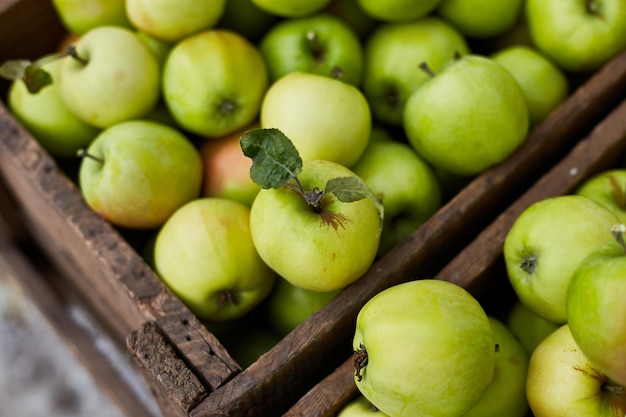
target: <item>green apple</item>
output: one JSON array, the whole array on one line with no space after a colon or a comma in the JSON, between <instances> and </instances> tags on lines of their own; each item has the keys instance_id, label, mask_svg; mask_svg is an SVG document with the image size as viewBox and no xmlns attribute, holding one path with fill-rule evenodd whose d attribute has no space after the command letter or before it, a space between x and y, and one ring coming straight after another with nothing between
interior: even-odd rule
<instances>
[{"instance_id":1,"label":"green apple","mask_svg":"<svg viewBox=\"0 0 626 417\"><path fill-rule=\"evenodd\" d=\"M75 44L76 53L63 58L58 82L61 96L68 108L86 122L101 129L126 120L141 118L148 114L156 105L160 96L160 66L155 56L137 34L129 29L113 26L99 26L82 35Z\"/></svg>"},{"instance_id":2,"label":"green apple","mask_svg":"<svg viewBox=\"0 0 626 417\"><path fill-rule=\"evenodd\" d=\"M120 26L132 29L132 25L128 19L125 8L125 0L52 0L52 4L65 28L70 32L74 34L81 35L94 28L99 26L110 25Z\"/></svg>"},{"instance_id":3,"label":"green apple","mask_svg":"<svg viewBox=\"0 0 626 417\"><path fill-rule=\"evenodd\" d=\"M526 102L521 88L510 72L490 58L473 54L463 56L450 62L412 93L406 103L403 115L403 126L409 142L424 159L434 166L456 175L473 176L503 161L520 146L525 139L529 128L529 120Z\"/></svg>"},{"instance_id":4,"label":"green apple","mask_svg":"<svg viewBox=\"0 0 626 417\"><path fill-rule=\"evenodd\" d=\"M626 169L622 168L616 168L603 171L587 179L576 189L574 193L594 200L610 209L617 217L621 223L626 223Z\"/></svg>"},{"instance_id":5,"label":"green apple","mask_svg":"<svg viewBox=\"0 0 626 417\"><path fill-rule=\"evenodd\" d=\"M610 229L619 219L605 207L588 198L575 195L561 195L540 200L527 207L516 219L506 235L503 247L503 255L509 280L520 301L536 314L550 321L560 324L566 322L566 292L572 275L584 257L600 245L612 240Z\"/></svg>"},{"instance_id":6,"label":"green apple","mask_svg":"<svg viewBox=\"0 0 626 417\"><path fill-rule=\"evenodd\" d=\"M242 35L255 44L258 43L267 30L275 24L280 18L261 9L250 0L227 0L224 11L220 20L217 25L217 27L234 31Z\"/></svg>"},{"instance_id":7,"label":"green apple","mask_svg":"<svg viewBox=\"0 0 626 417\"><path fill-rule=\"evenodd\" d=\"M80 188L86 202L91 208L113 224L130 229L153 229L159 227L182 205L199 196L202 182L202 160L199 153L193 145L181 132L166 125L146 120L134 120L120 123L103 130L88 147L80 166L79 175Z\"/></svg>"},{"instance_id":8,"label":"green apple","mask_svg":"<svg viewBox=\"0 0 626 417\"><path fill-rule=\"evenodd\" d=\"M373 263L379 244L382 225L379 209L368 197L352 202L341 201L335 194L325 192L319 207L312 207L291 187L283 186L278 188L265 188L260 191L251 206L251 232L254 243L262 259L281 276L294 285L313 291L327 292L341 289L361 277ZM305 192L325 190L329 179L351 177L358 178L352 171L340 164L324 160L304 160L298 180Z\"/></svg>"},{"instance_id":9,"label":"green apple","mask_svg":"<svg viewBox=\"0 0 626 417\"><path fill-rule=\"evenodd\" d=\"M264 307L266 320L269 326L279 335L283 337L290 332L333 299L339 292L339 290L325 292L313 291L294 285L282 277L278 277L273 289L267 298Z\"/></svg>"},{"instance_id":10,"label":"green apple","mask_svg":"<svg viewBox=\"0 0 626 417\"><path fill-rule=\"evenodd\" d=\"M520 85L527 104L531 126L535 126L542 121L560 104L566 99L569 93L569 81L564 72L556 65L533 47L518 45L499 50L490 57L509 71Z\"/></svg>"},{"instance_id":11,"label":"green apple","mask_svg":"<svg viewBox=\"0 0 626 417\"><path fill-rule=\"evenodd\" d=\"M396 126L401 126L404 107L410 95L429 78L427 73L419 69L420 65L425 62L432 71L438 71L457 54L466 55L469 51L469 47L464 37L448 23L438 18L431 16L411 22L383 24L374 29L364 44L364 53L365 65L362 88L371 106L374 117L378 121Z\"/></svg>"},{"instance_id":12,"label":"green apple","mask_svg":"<svg viewBox=\"0 0 626 417\"><path fill-rule=\"evenodd\" d=\"M221 18L225 8L226 0L197 1L193 0L126 0L126 12L129 19L136 28L166 42L176 42L188 36L213 27Z\"/></svg>"},{"instance_id":13,"label":"green apple","mask_svg":"<svg viewBox=\"0 0 626 417\"><path fill-rule=\"evenodd\" d=\"M525 13L531 38L537 49L565 70L573 72L590 72L597 69L626 48L626 3L622 0L527 0Z\"/></svg>"},{"instance_id":14,"label":"green apple","mask_svg":"<svg viewBox=\"0 0 626 417\"><path fill-rule=\"evenodd\" d=\"M204 176L202 195L206 197L218 197L231 199L242 203L250 207L261 187L252 180L249 173L252 163L242 152L239 142L240 137L248 130L259 127L257 121L252 124L231 134L218 138L209 138L204 140L200 147L200 152L203 158Z\"/></svg>"},{"instance_id":15,"label":"green apple","mask_svg":"<svg viewBox=\"0 0 626 417\"><path fill-rule=\"evenodd\" d=\"M37 93L30 93L22 80L13 81L7 94L7 105L12 113L43 147L52 155L59 158L70 158L75 157L78 150L89 145L101 130L86 123L66 107L60 95L59 86L57 82L61 63L61 60L52 60L41 67L53 77L53 82Z\"/></svg>"},{"instance_id":16,"label":"green apple","mask_svg":"<svg viewBox=\"0 0 626 417\"><path fill-rule=\"evenodd\" d=\"M566 304L567 320L572 334L581 350L597 370L619 384L626 386L626 315L626 246L623 235L626 230L626 226L618 224L611 230L617 239L593 251L583 260L573 274L567 292Z\"/></svg>"},{"instance_id":17,"label":"green apple","mask_svg":"<svg viewBox=\"0 0 626 417\"><path fill-rule=\"evenodd\" d=\"M264 58L268 68L271 82L287 74L295 71L310 72L327 76L332 76L353 85L360 85L364 65L362 45L360 40L351 27L338 18L329 14L319 13L311 16L282 20L270 28L260 41L259 49Z\"/></svg>"},{"instance_id":18,"label":"green apple","mask_svg":"<svg viewBox=\"0 0 626 417\"><path fill-rule=\"evenodd\" d=\"M431 279L423 279L395 285L382 291L371 298L358 313L353 344L355 371L354 380L360 392L381 411L393 417L436 416L461 416L478 403L487 390L493 378L496 359L494 335L487 315L477 300L463 288L450 282Z\"/></svg>"},{"instance_id":19,"label":"green apple","mask_svg":"<svg viewBox=\"0 0 626 417\"><path fill-rule=\"evenodd\" d=\"M387 417L387 415L381 411L376 408L369 400L362 395L359 394L356 398L352 399L349 403L342 407L342 408L337 415L337 417Z\"/></svg>"},{"instance_id":20,"label":"green apple","mask_svg":"<svg viewBox=\"0 0 626 417\"><path fill-rule=\"evenodd\" d=\"M462 416L464 417L525 417L529 407L526 397L525 388L529 357L528 353L503 322L496 318L490 316L489 319L497 347L495 358L495 365L493 378L485 393L474 407Z\"/></svg>"},{"instance_id":21,"label":"green apple","mask_svg":"<svg viewBox=\"0 0 626 417\"><path fill-rule=\"evenodd\" d=\"M626 412L626 398L624 394L624 388L612 382L592 365L576 343L567 324L563 324L539 344L531 356L528 370L526 387L527 397L533 416L540 417L594 416L603 417L623 416Z\"/></svg>"},{"instance_id":22,"label":"green apple","mask_svg":"<svg viewBox=\"0 0 626 417\"><path fill-rule=\"evenodd\" d=\"M277 128L290 138L303 160L326 160L350 167L360 158L368 143L372 124L369 104L362 92L357 87L327 76L297 71L287 74L272 84L265 94L260 111L260 124L262 128Z\"/></svg>"},{"instance_id":23,"label":"green apple","mask_svg":"<svg viewBox=\"0 0 626 417\"><path fill-rule=\"evenodd\" d=\"M363 10L367 14L373 18L385 22L403 22L417 20L428 15L435 10L437 6L441 3L441 0L388 0L384 1L376 0L357 0L359 5Z\"/></svg>"},{"instance_id":24,"label":"green apple","mask_svg":"<svg viewBox=\"0 0 626 417\"><path fill-rule=\"evenodd\" d=\"M536 314L523 304L521 301L517 300L509 312L506 323L511 332L530 355L541 341L558 328L560 325L552 322Z\"/></svg>"},{"instance_id":25,"label":"green apple","mask_svg":"<svg viewBox=\"0 0 626 417\"><path fill-rule=\"evenodd\" d=\"M212 29L184 38L172 48L163 66L162 88L164 101L175 119L184 129L202 136L213 137L225 136L252 123L258 116L261 103L268 86L268 78L266 66L258 49L243 36L231 31L220 29Z\"/></svg>"},{"instance_id":26,"label":"green apple","mask_svg":"<svg viewBox=\"0 0 626 417\"><path fill-rule=\"evenodd\" d=\"M260 8L273 15L283 18L290 18L301 17L311 15L321 11L329 4L331 0L309 0L305 1L299 0L252 0L253 3Z\"/></svg>"},{"instance_id":27,"label":"green apple","mask_svg":"<svg viewBox=\"0 0 626 417\"><path fill-rule=\"evenodd\" d=\"M366 185L382 200L385 210L385 216L378 254L382 255L418 228L440 208L442 199L441 187L433 170L408 144L394 140L370 140L370 143L359 160L352 168L353 172L363 179Z\"/></svg>"},{"instance_id":28,"label":"green apple","mask_svg":"<svg viewBox=\"0 0 626 417\"><path fill-rule=\"evenodd\" d=\"M250 227L250 209L241 203L221 198L198 198L180 207L165 223L160 230L155 243L154 258L157 273L174 293L200 318L211 321L225 321L244 316L256 306L269 294L275 279L275 274L260 258L253 244Z\"/></svg>"},{"instance_id":29,"label":"green apple","mask_svg":"<svg viewBox=\"0 0 626 417\"><path fill-rule=\"evenodd\" d=\"M524 0L443 0L436 9L436 13L441 17L452 24L462 33L467 37L480 39L497 37L513 27L519 19L523 11Z\"/></svg>"}]
</instances>

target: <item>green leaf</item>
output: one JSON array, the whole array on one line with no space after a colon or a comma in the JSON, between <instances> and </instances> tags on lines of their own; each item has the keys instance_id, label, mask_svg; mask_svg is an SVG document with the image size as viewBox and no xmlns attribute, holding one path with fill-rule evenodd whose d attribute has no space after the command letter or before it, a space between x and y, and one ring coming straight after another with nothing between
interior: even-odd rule
<instances>
[{"instance_id":1,"label":"green leaf","mask_svg":"<svg viewBox=\"0 0 626 417\"><path fill-rule=\"evenodd\" d=\"M26 68L23 80L28 90L32 94L39 92L43 88L48 85L52 84L52 76L48 72L37 66L31 65Z\"/></svg>"},{"instance_id":2,"label":"green leaf","mask_svg":"<svg viewBox=\"0 0 626 417\"><path fill-rule=\"evenodd\" d=\"M9 60L0 65L0 76L6 79L11 80L17 80L23 78L27 67L32 66L32 62L28 60Z\"/></svg>"},{"instance_id":3,"label":"green leaf","mask_svg":"<svg viewBox=\"0 0 626 417\"><path fill-rule=\"evenodd\" d=\"M21 79L25 84L29 92L32 94L39 92L42 88L52 83L52 76L38 65L26 60L8 60L0 66L0 76L13 81Z\"/></svg>"},{"instance_id":4,"label":"green leaf","mask_svg":"<svg viewBox=\"0 0 626 417\"><path fill-rule=\"evenodd\" d=\"M364 198L369 198L374 204L378 211L381 222L383 221L384 215L384 209L382 201L373 193L361 178L352 176L347 176L329 179L326 184L325 193L331 193L335 195L337 199L343 202L352 202L360 200Z\"/></svg>"},{"instance_id":5,"label":"green leaf","mask_svg":"<svg viewBox=\"0 0 626 417\"><path fill-rule=\"evenodd\" d=\"M277 188L287 184L292 179L296 180L302 168L302 161L297 150L289 138L276 128L257 128L245 132L240 139L240 145L245 156L251 158L253 162L250 172L251 179L263 188Z\"/></svg>"}]
</instances>

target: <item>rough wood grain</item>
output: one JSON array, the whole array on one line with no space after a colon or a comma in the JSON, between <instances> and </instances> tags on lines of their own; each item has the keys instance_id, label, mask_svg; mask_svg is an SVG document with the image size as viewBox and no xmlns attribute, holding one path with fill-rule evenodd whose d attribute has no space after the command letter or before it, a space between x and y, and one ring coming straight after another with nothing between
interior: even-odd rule
<instances>
[{"instance_id":1,"label":"rough wood grain","mask_svg":"<svg viewBox=\"0 0 626 417\"><path fill-rule=\"evenodd\" d=\"M519 214L532 203L544 198L571 193L586 178L605 169L611 168L626 155L626 100L606 117L585 139L580 141L568 154L507 208L468 245L453 258L434 278L453 282L465 287L478 297L488 291L490 298L503 297L502 293L493 292L493 286L500 286L505 278L501 268L502 247L506 234ZM358 393L352 379L353 371L352 359L350 356L344 363L312 388L285 413L284 417L334 417L339 409ZM512 298L503 295L508 301Z\"/></svg>"},{"instance_id":2,"label":"rough wood grain","mask_svg":"<svg viewBox=\"0 0 626 417\"><path fill-rule=\"evenodd\" d=\"M130 334L127 340L128 349L135 361L144 371L145 375L148 375L154 389L159 393L158 398L162 402L161 408L168 411L166 416L185 416L201 400L208 395L202 384L179 357L171 345L166 339L155 322L146 322L138 329Z\"/></svg>"}]
</instances>

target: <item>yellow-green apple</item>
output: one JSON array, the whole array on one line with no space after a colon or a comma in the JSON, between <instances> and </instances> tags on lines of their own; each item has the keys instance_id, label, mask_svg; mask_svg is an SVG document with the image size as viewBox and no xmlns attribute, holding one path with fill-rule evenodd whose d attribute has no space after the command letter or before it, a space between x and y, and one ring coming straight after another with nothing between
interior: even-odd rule
<instances>
[{"instance_id":1,"label":"yellow-green apple","mask_svg":"<svg viewBox=\"0 0 626 417\"><path fill-rule=\"evenodd\" d=\"M221 18L216 27L232 30L242 35L255 44L257 44L266 31L280 19L279 17L269 13L255 5L252 0L228 0Z\"/></svg>"},{"instance_id":2,"label":"yellow-green apple","mask_svg":"<svg viewBox=\"0 0 626 417\"><path fill-rule=\"evenodd\" d=\"M465 417L524 417L529 409L525 391L526 377L528 368L529 354L511 332L505 324L491 315L489 319L497 348L495 358L495 365L493 377L485 393L474 407L462 416Z\"/></svg>"},{"instance_id":3,"label":"yellow-green apple","mask_svg":"<svg viewBox=\"0 0 626 417\"><path fill-rule=\"evenodd\" d=\"M385 1L373 0L357 0L359 5L363 10L367 14L373 18L385 22L396 22L417 20L428 15L435 10L437 6L441 3L441 0L389 0Z\"/></svg>"},{"instance_id":4,"label":"yellow-green apple","mask_svg":"<svg viewBox=\"0 0 626 417\"><path fill-rule=\"evenodd\" d=\"M617 217L621 223L626 223L626 169L622 168L616 168L603 171L587 179L576 189L574 193L594 200L610 209Z\"/></svg>"},{"instance_id":5,"label":"yellow-green apple","mask_svg":"<svg viewBox=\"0 0 626 417\"><path fill-rule=\"evenodd\" d=\"M78 150L89 145L101 130L86 123L67 108L60 95L59 86L57 82L61 61L56 58L40 67L51 75L53 82L36 93L29 92L24 82L20 79L13 81L7 94L7 104L12 113L43 147L52 155L59 158L74 158Z\"/></svg>"},{"instance_id":6,"label":"yellow-green apple","mask_svg":"<svg viewBox=\"0 0 626 417\"><path fill-rule=\"evenodd\" d=\"M439 70L457 54L466 55L469 51L469 47L465 39L456 29L446 22L434 16L430 16L413 22L383 24L376 27L364 43L364 57L365 61L362 88L370 104L375 120L401 127L404 107L410 95L429 78L427 73L418 68L425 62L434 73Z\"/></svg>"},{"instance_id":7,"label":"yellow-green apple","mask_svg":"<svg viewBox=\"0 0 626 417\"><path fill-rule=\"evenodd\" d=\"M569 81L563 70L531 46L518 45L502 49L492 54L491 58L509 71L520 85L527 104L531 126L535 126L546 118L569 94Z\"/></svg>"},{"instance_id":8,"label":"yellow-green apple","mask_svg":"<svg viewBox=\"0 0 626 417\"><path fill-rule=\"evenodd\" d=\"M443 0L436 9L436 13L441 17L456 27L461 33L470 38L480 39L497 37L513 27L519 19L523 11L524 0Z\"/></svg>"},{"instance_id":9,"label":"yellow-green apple","mask_svg":"<svg viewBox=\"0 0 626 417\"><path fill-rule=\"evenodd\" d=\"M552 322L534 313L520 301L518 299L508 313L506 324L511 332L530 355L541 341L550 334L557 329L560 325Z\"/></svg>"},{"instance_id":10,"label":"yellow-green apple","mask_svg":"<svg viewBox=\"0 0 626 417\"><path fill-rule=\"evenodd\" d=\"M265 33L259 44L259 49L264 58L268 68L271 83L291 72L297 71L308 72L334 77L353 85L360 85L364 65L363 58L363 48L360 40L350 26L335 16L325 13L317 14L300 18L286 19L278 22Z\"/></svg>"},{"instance_id":11,"label":"yellow-green apple","mask_svg":"<svg viewBox=\"0 0 626 417\"><path fill-rule=\"evenodd\" d=\"M302 160L292 142L279 129L253 129L242 136L240 143L245 155L254 160L250 173L254 181L263 187L252 204L250 221L253 241L262 259L279 275L294 285L310 290L324 292L341 289L361 277L372 264L378 248L384 214L382 205L359 177L343 165L327 160Z\"/></svg>"},{"instance_id":12,"label":"yellow-green apple","mask_svg":"<svg viewBox=\"0 0 626 417\"><path fill-rule=\"evenodd\" d=\"M545 55L562 68L571 72L588 72L596 70L614 56L623 51L626 46L626 3L622 0L526 0L525 15L533 44Z\"/></svg>"},{"instance_id":13,"label":"yellow-green apple","mask_svg":"<svg viewBox=\"0 0 626 417\"><path fill-rule=\"evenodd\" d=\"M355 371L354 380L359 390L374 406L390 416L400 417L429 416L461 416L478 403L487 390L492 380L496 361L496 345L488 317L479 302L463 288L450 282L432 279L422 279L395 285L380 292L367 301L358 313L353 343Z\"/></svg>"},{"instance_id":14,"label":"yellow-green apple","mask_svg":"<svg viewBox=\"0 0 626 417\"><path fill-rule=\"evenodd\" d=\"M173 43L193 34L213 27L221 18L225 8L226 0L197 1L193 0L126 0L125 2L127 16L135 28L151 35L160 40Z\"/></svg>"},{"instance_id":15,"label":"yellow-green apple","mask_svg":"<svg viewBox=\"0 0 626 417\"><path fill-rule=\"evenodd\" d=\"M265 315L268 326L279 335L283 337L294 329L308 318L314 313L323 307L338 294L340 290L322 292L309 290L295 285L291 283L282 277L278 277L273 289L267 298L264 304Z\"/></svg>"},{"instance_id":16,"label":"yellow-green apple","mask_svg":"<svg viewBox=\"0 0 626 417\"><path fill-rule=\"evenodd\" d=\"M626 398L624 394L624 387L611 381L590 363L573 338L568 324L563 324L539 344L530 357L526 387L527 398L534 417L544 417L593 416L606 417L623 416L626 412Z\"/></svg>"},{"instance_id":17,"label":"yellow-green apple","mask_svg":"<svg viewBox=\"0 0 626 417\"><path fill-rule=\"evenodd\" d=\"M66 29L73 34L81 35L94 28L99 26L110 25L120 26L128 28L133 28L126 14L125 7L125 0L53 0L52 3L61 21Z\"/></svg>"},{"instance_id":18,"label":"yellow-green apple","mask_svg":"<svg viewBox=\"0 0 626 417\"><path fill-rule=\"evenodd\" d=\"M580 264L573 274L568 286L566 302L567 321L574 339L581 350L597 370L622 386L626 386L626 302L626 252L626 245L623 237L626 230L625 224L617 224L611 230L615 237L615 241L606 244L590 253Z\"/></svg>"},{"instance_id":19,"label":"yellow-green apple","mask_svg":"<svg viewBox=\"0 0 626 417\"><path fill-rule=\"evenodd\" d=\"M134 31L117 26L99 26L82 35L75 44L75 52L63 58L58 82L61 96L68 108L89 124L102 128L127 120L141 118L148 114L156 105L160 96L160 66L155 56Z\"/></svg>"},{"instance_id":20,"label":"yellow-green apple","mask_svg":"<svg viewBox=\"0 0 626 417\"><path fill-rule=\"evenodd\" d=\"M194 145L178 130L156 122L144 120L133 120L119 123L103 130L91 143L83 155L79 172L79 182L81 191L88 205L107 220L116 225L131 229L153 229L159 227L182 205L199 196L202 182L202 159Z\"/></svg>"},{"instance_id":21,"label":"yellow-green apple","mask_svg":"<svg viewBox=\"0 0 626 417\"><path fill-rule=\"evenodd\" d=\"M453 174L469 176L475 175L503 161L522 144L528 132L529 120L526 102L520 86L508 70L488 57L472 54L453 59L411 94L406 103L403 115L403 126L409 142L424 159L436 167Z\"/></svg>"},{"instance_id":22,"label":"yellow-green apple","mask_svg":"<svg viewBox=\"0 0 626 417\"><path fill-rule=\"evenodd\" d=\"M262 128L275 128L280 130L292 141L303 160L326 160L350 167L358 160L367 146L372 126L371 115L369 104L362 92L357 87L327 76L297 71L287 74L272 84L265 94L260 111L260 124Z\"/></svg>"},{"instance_id":23,"label":"yellow-green apple","mask_svg":"<svg viewBox=\"0 0 626 417\"><path fill-rule=\"evenodd\" d=\"M437 178L431 167L406 143L394 140L371 140L368 146L359 160L352 168L353 172L363 179L366 185L382 200L385 210L385 216L378 255L382 255L414 231L436 212L441 205L442 197L441 187Z\"/></svg>"},{"instance_id":24,"label":"yellow-green apple","mask_svg":"<svg viewBox=\"0 0 626 417\"><path fill-rule=\"evenodd\" d=\"M386 414L379 410L366 398L363 395L359 394L355 398L351 400L345 405L341 409L338 413L336 417L388 417Z\"/></svg>"},{"instance_id":25,"label":"yellow-green apple","mask_svg":"<svg viewBox=\"0 0 626 417\"><path fill-rule=\"evenodd\" d=\"M181 127L191 132L207 137L218 137L227 135L252 123L258 116L261 103L268 86L268 78L266 66L258 49L244 37L235 32L221 29L210 29L185 38L174 45L163 66L162 86L164 101L175 119Z\"/></svg>"},{"instance_id":26,"label":"yellow-green apple","mask_svg":"<svg viewBox=\"0 0 626 417\"><path fill-rule=\"evenodd\" d=\"M273 15L284 18L291 18L307 16L321 11L329 4L331 0L309 0L305 1L297 0L252 0L253 3L260 8Z\"/></svg>"},{"instance_id":27,"label":"yellow-green apple","mask_svg":"<svg viewBox=\"0 0 626 417\"><path fill-rule=\"evenodd\" d=\"M516 219L506 235L503 247L503 255L509 280L520 301L536 314L559 325L566 322L566 292L572 275L584 257L600 245L613 240L610 229L619 220L610 210L596 202L585 197L574 195L561 195L540 200L527 207Z\"/></svg>"},{"instance_id":28,"label":"yellow-green apple","mask_svg":"<svg viewBox=\"0 0 626 417\"><path fill-rule=\"evenodd\" d=\"M224 137L205 139L200 148L200 152L203 158L204 166L204 177L202 195L206 197L219 197L232 199L240 202L250 207L261 187L253 181L250 176L251 160L244 155L240 146L239 139L247 130L258 128L260 124L256 121L250 125Z\"/></svg>"},{"instance_id":29,"label":"yellow-green apple","mask_svg":"<svg viewBox=\"0 0 626 417\"><path fill-rule=\"evenodd\" d=\"M210 321L226 321L245 316L269 294L275 279L275 273L262 261L253 244L250 228L250 208L236 201L220 198L198 198L187 203L174 212L161 228L157 236L154 249L155 270L171 290L200 318Z\"/></svg>"}]
</instances>

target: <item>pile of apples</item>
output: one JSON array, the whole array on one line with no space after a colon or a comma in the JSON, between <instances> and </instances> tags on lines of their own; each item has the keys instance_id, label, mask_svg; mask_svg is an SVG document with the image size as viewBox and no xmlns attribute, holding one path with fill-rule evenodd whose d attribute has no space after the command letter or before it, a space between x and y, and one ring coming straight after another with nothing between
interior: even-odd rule
<instances>
[{"instance_id":1,"label":"pile of apples","mask_svg":"<svg viewBox=\"0 0 626 417\"><path fill-rule=\"evenodd\" d=\"M541 200L531 205L520 214L507 233L503 248L506 276L516 296L514 303L501 317L490 316L472 295L457 285L443 281L424 279L397 285L382 291L367 302L358 314L353 342L355 382L361 393L339 412L338 417L379 416L532 416L539 417L584 416L623 416L626 412L626 243L626 169L619 167L599 173L583 182L574 193Z\"/></svg>"},{"instance_id":2,"label":"pile of apples","mask_svg":"<svg viewBox=\"0 0 626 417\"><path fill-rule=\"evenodd\" d=\"M173 292L224 341L231 352L245 366L364 273L374 261L432 216L458 185L502 161L522 144L528 132L568 96L571 76L589 75L626 47L626 3L621 0L382 0L87 0L83 1L53 0L53 5L69 34L57 50L35 61L16 60L0 66L0 75L14 80L5 100L13 114L61 164L80 158L77 180L87 205L122 231L142 231L148 236L142 253ZM428 280L415 294L428 289L451 305L467 305L476 320L465 329L469 336L476 326L483 333L455 353L472 361L472 348L485 354L465 370L464 389L438 397L435 387L428 390L435 405L428 415L462 416L469 408L480 398L493 376L495 346L504 351L517 349L501 325L488 318L467 292L450 286L430 288ZM361 357L359 365L373 367L372 348ZM462 311L452 311L445 321L465 322ZM388 405L390 416L416 415L417 411L399 411ZM252 342L251 333L260 333L259 316L269 329ZM455 350L460 344L443 339L438 347ZM416 316L433 317L426 311Z\"/></svg>"}]
</instances>

